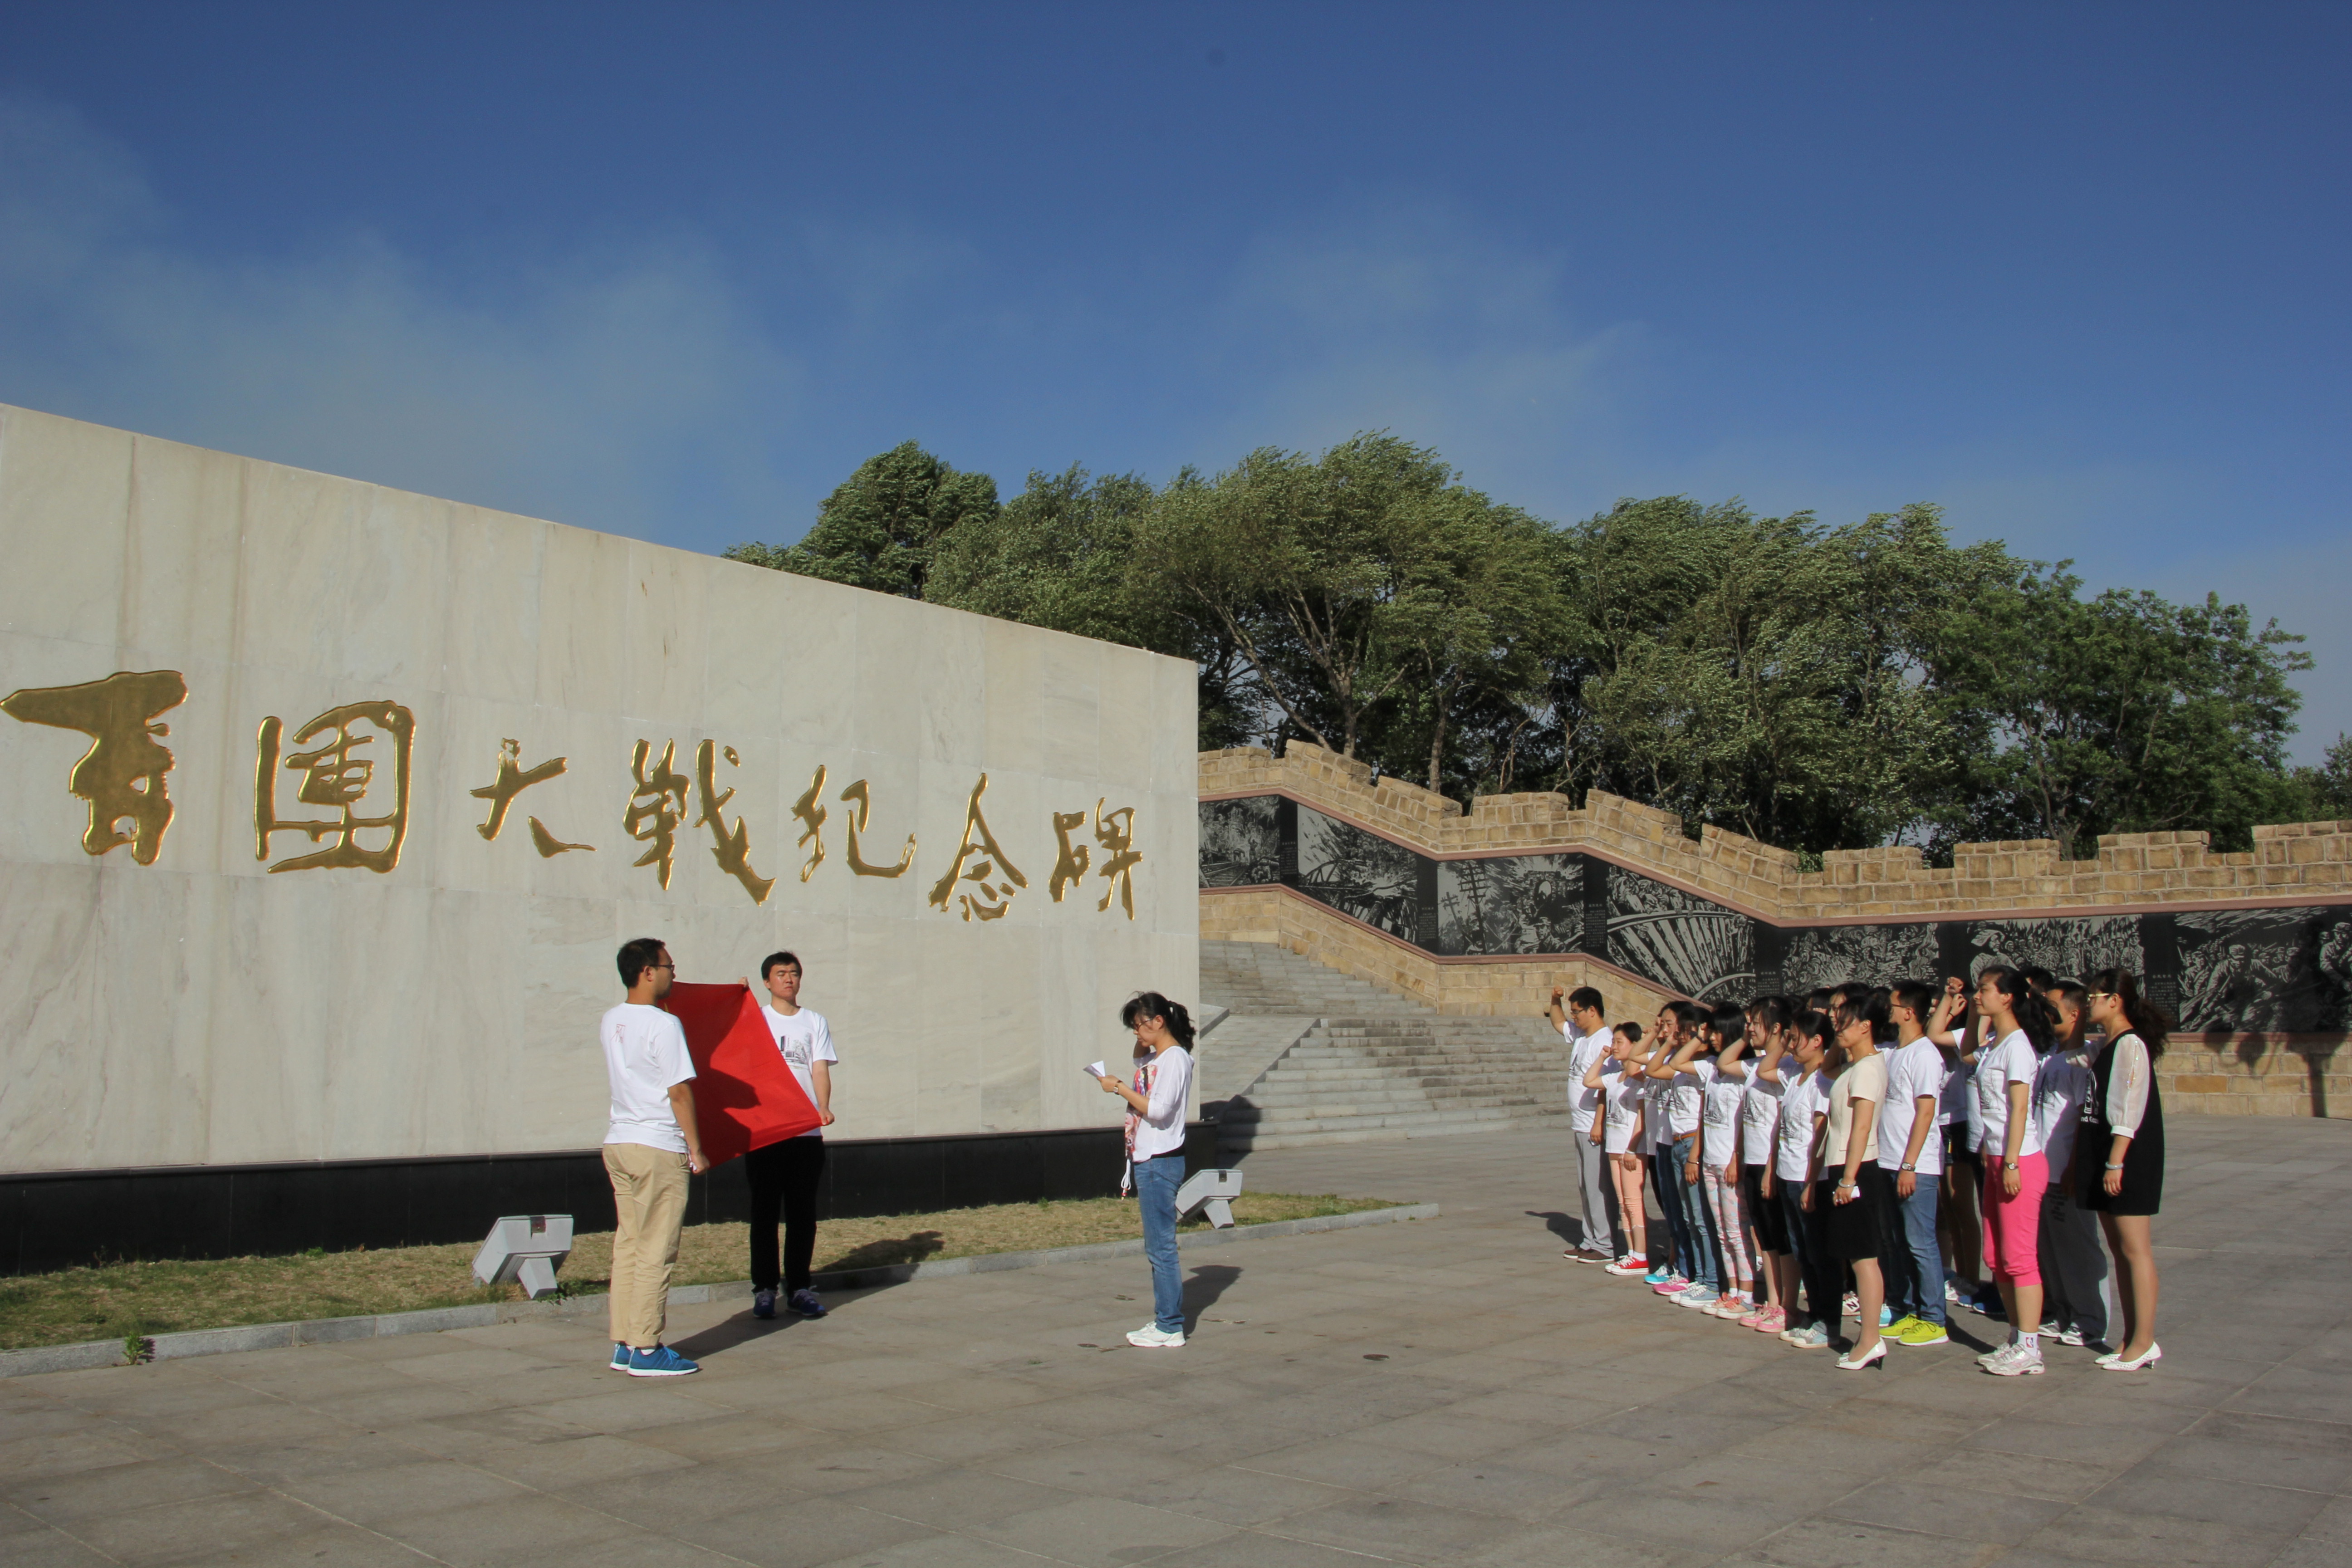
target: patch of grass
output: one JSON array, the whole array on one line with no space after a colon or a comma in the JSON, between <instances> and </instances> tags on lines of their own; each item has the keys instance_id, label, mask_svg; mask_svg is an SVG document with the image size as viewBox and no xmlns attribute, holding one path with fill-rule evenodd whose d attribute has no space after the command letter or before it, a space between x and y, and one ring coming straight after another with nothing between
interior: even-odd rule
<instances>
[{"instance_id":1,"label":"patch of grass","mask_svg":"<svg viewBox=\"0 0 2352 1568\"><path fill-rule=\"evenodd\" d=\"M214 1260L127 1262L0 1279L0 1350L115 1338L130 1343L162 1332L388 1312L520 1299L519 1287L478 1288L469 1274L478 1242L442 1246ZM1139 1218L1133 1201L1109 1198L1033 1203L825 1222L819 1228L814 1268L822 1272L968 1256L1080 1245L1139 1237ZM747 1278L749 1227L741 1223L688 1226L683 1233L674 1284L719 1283ZM1255 1224L1394 1206L1382 1200L1280 1194L1247 1194L1233 1204L1237 1223ZM567 1291L585 1294L604 1291L610 1274L611 1234L581 1235L560 1276ZM1183 1228L1205 1228L1197 1218Z\"/></svg>"}]
</instances>

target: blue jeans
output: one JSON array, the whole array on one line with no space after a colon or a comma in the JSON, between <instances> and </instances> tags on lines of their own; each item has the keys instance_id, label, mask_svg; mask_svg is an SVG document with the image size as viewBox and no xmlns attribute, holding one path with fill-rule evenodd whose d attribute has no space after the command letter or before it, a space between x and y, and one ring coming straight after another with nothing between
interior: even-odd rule
<instances>
[{"instance_id":1,"label":"blue jeans","mask_svg":"<svg viewBox=\"0 0 2352 1568\"><path fill-rule=\"evenodd\" d=\"M1140 1205L1145 1254L1152 1268L1155 1324L1163 1332L1182 1333L1185 1329L1179 1255L1176 1240L1176 1196L1187 1173L1181 1152L1172 1152L1136 1163L1131 1169Z\"/></svg>"},{"instance_id":2,"label":"blue jeans","mask_svg":"<svg viewBox=\"0 0 2352 1568\"><path fill-rule=\"evenodd\" d=\"M1679 1201L1685 1230L1692 1239L1689 1263L1680 1270L1690 1280L1719 1294L1724 1286L1720 1250L1715 1233L1715 1223L1705 1197L1703 1183L1686 1183L1684 1178L1689 1162L1699 1146L1699 1133L1679 1136L1673 1144L1673 1193Z\"/></svg>"},{"instance_id":3,"label":"blue jeans","mask_svg":"<svg viewBox=\"0 0 2352 1568\"><path fill-rule=\"evenodd\" d=\"M1649 1163L1651 1180L1669 1238L1673 1271L1686 1279L1694 1279L1694 1251L1687 1226L1687 1211L1680 1198L1681 1170L1675 1158L1671 1145L1654 1145ZM1654 1265L1663 1260L1654 1241L1649 1249L1649 1260Z\"/></svg>"},{"instance_id":4,"label":"blue jeans","mask_svg":"<svg viewBox=\"0 0 2352 1568\"><path fill-rule=\"evenodd\" d=\"M1937 1233L1938 1175L1917 1174L1912 1197L1895 1199L1901 1225L1901 1245L1887 1260L1891 1267L1886 1283L1886 1301L1897 1319L1908 1315L1942 1326L1946 1322L1941 1256ZM1890 1189L1897 1173L1889 1173Z\"/></svg>"}]
</instances>

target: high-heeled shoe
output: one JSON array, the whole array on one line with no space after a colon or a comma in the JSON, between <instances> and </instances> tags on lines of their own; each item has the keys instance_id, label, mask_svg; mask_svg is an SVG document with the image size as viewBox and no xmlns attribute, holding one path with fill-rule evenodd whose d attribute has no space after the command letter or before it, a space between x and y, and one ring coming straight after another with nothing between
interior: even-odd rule
<instances>
[{"instance_id":1,"label":"high-heeled shoe","mask_svg":"<svg viewBox=\"0 0 2352 1568\"><path fill-rule=\"evenodd\" d=\"M1886 1353L1886 1341L1882 1338L1874 1344L1871 1350L1857 1358L1843 1357L1835 1363L1838 1369L1843 1371L1856 1371L1884 1363Z\"/></svg>"},{"instance_id":2,"label":"high-heeled shoe","mask_svg":"<svg viewBox=\"0 0 2352 1568\"><path fill-rule=\"evenodd\" d=\"M2152 1342L2147 1351L2138 1357L2127 1360L2124 1359L2119 1352L2113 1359L2103 1358L2095 1363L2104 1371L2117 1372L2129 1372L2143 1369L2161 1360L2161 1345Z\"/></svg>"}]
</instances>

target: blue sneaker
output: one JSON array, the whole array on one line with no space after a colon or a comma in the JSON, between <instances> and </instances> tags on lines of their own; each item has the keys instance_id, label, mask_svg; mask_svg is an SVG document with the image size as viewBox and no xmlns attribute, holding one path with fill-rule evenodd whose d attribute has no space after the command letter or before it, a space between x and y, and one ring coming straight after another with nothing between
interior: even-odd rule
<instances>
[{"instance_id":1,"label":"blue sneaker","mask_svg":"<svg viewBox=\"0 0 2352 1568\"><path fill-rule=\"evenodd\" d=\"M812 1289L804 1288L799 1290L792 1292L788 1300L788 1305L793 1311L805 1318L819 1319L827 1315L827 1310Z\"/></svg>"},{"instance_id":2,"label":"blue sneaker","mask_svg":"<svg viewBox=\"0 0 2352 1568\"><path fill-rule=\"evenodd\" d=\"M1895 1321L1895 1316L1888 1306L1882 1305L1879 1321L1879 1326L1883 1331L1892 1326Z\"/></svg>"},{"instance_id":3,"label":"blue sneaker","mask_svg":"<svg viewBox=\"0 0 2352 1568\"><path fill-rule=\"evenodd\" d=\"M1644 1275L1645 1282L1654 1287L1664 1283L1670 1278L1671 1270L1664 1265L1653 1265Z\"/></svg>"},{"instance_id":4,"label":"blue sneaker","mask_svg":"<svg viewBox=\"0 0 2352 1568\"><path fill-rule=\"evenodd\" d=\"M775 1316L777 1293L774 1289L764 1289L754 1291L752 1314L757 1320L772 1320Z\"/></svg>"},{"instance_id":5,"label":"blue sneaker","mask_svg":"<svg viewBox=\"0 0 2352 1568\"><path fill-rule=\"evenodd\" d=\"M609 1369L626 1372L630 1367L631 1349L625 1342L615 1342Z\"/></svg>"},{"instance_id":6,"label":"blue sneaker","mask_svg":"<svg viewBox=\"0 0 2352 1568\"><path fill-rule=\"evenodd\" d=\"M1712 1306L1721 1300L1718 1293L1700 1284L1695 1284L1689 1289L1671 1299L1678 1305L1692 1308L1704 1308Z\"/></svg>"},{"instance_id":7,"label":"blue sneaker","mask_svg":"<svg viewBox=\"0 0 2352 1568\"><path fill-rule=\"evenodd\" d=\"M667 1377L691 1374L699 1372L698 1364L680 1355L671 1347L657 1344L650 1349L637 1349L632 1352L627 1370L630 1375L637 1377Z\"/></svg>"}]
</instances>

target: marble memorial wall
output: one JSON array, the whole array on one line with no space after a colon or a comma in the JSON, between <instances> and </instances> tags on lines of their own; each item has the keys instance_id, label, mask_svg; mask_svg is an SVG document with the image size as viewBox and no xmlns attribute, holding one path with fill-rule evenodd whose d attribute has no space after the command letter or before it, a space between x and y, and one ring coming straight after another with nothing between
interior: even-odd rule
<instances>
[{"instance_id":1,"label":"marble memorial wall","mask_svg":"<svg viewBox=\"0 0 2352 1568\"><path fill-rule=\"evenodd\" d=\"M1143 986L1192 1000L1198 978L1193 673L1184 662L719 560L18 410L0 407L0 910L20 980L0 1008L0 1173L583 1150L602 1140L607 1098L595 1023L618 995L614 947L639 933L667 940L687 981L735 980L777 947L804 958L807 1004L828 1015L841 1052L835 1134L856 1139L1116 1125L1078 1066L1118 1049L1117 1005Z\"/></svg>"}]
</instances>

